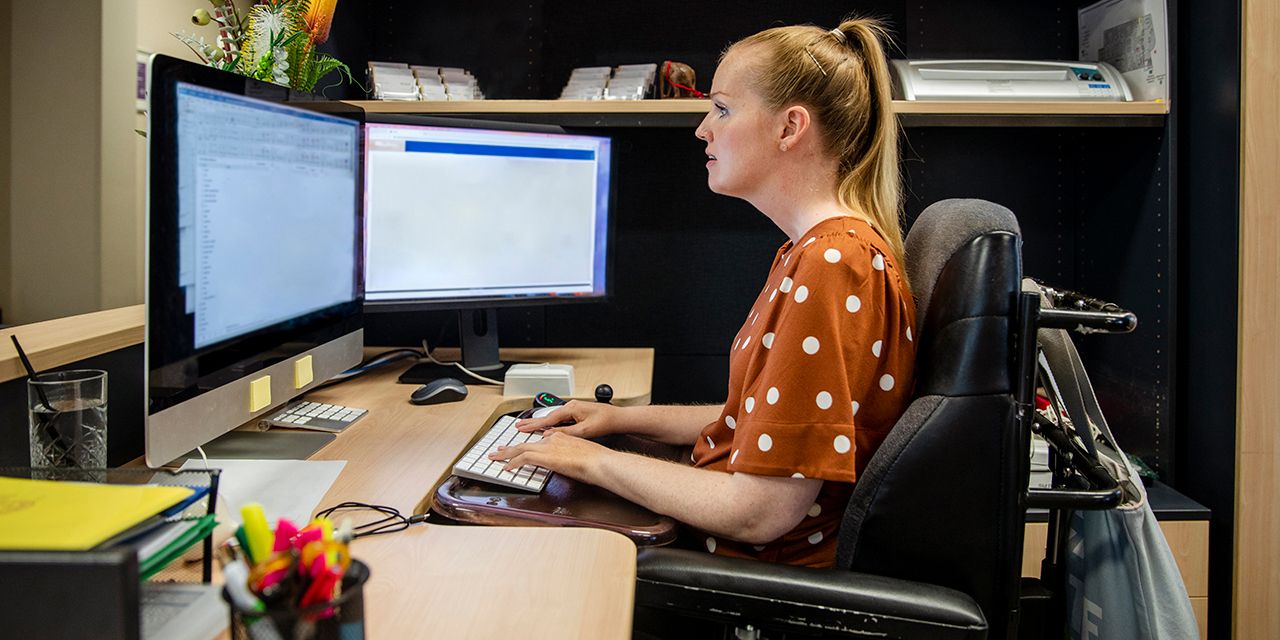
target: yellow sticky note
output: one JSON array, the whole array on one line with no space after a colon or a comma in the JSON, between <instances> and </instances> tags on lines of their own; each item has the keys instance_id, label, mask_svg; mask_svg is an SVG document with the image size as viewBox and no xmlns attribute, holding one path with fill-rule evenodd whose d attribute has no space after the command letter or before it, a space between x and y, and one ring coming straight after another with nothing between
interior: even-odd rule
<instances>
[{"instance_id":1,"label":"yellow sticky note","mask_svg":"<svg viewBox=\"0 0 1280 640\"><path fill-rule=\"evenodd\" d=\"M269 374L250 382L249 405L249 411L254 412L258 411L271 405L271 378Z\"/></svg>"},{"instance_id":2,"label":"yellow sticky note","mask_svg":"<svg viewBox=\"0 0 1280 640\"><path fill-rule=\"evenodd\" d=\"M312 355L306 355L294 362L294 381L295 389L300 389L315 380L312 366Z\"/></svg>"}]
</instances>

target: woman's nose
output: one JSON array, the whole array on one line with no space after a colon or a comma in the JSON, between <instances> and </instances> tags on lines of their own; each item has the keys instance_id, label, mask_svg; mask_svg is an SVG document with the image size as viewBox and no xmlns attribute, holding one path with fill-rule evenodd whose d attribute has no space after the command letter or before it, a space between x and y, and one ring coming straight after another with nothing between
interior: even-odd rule
<instances>
[{"instance_id":1,"label":"woman's nose","mask_svg":"<svg viewBox=\"0 0 1280 640\"><path fill-rule=\"evenodd\" d=\"M705 125L705 119L695 130L695 136L699 139L710 143L710 131Z\"/></svg>"}]
</instances>

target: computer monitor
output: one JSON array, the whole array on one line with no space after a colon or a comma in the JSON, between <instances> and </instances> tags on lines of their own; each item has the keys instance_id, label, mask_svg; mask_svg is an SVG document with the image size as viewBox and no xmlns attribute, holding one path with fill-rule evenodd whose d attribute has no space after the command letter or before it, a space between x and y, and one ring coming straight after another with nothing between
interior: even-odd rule
<instances>
[{"instance_id":1,"label":"computer monitor","mask_svg":"<svg viewBox=\"0 0 1280 640\"><path fill-rule=\"evenodd\" d=\"M508 365L498 359L497 306L600 300L608 293L612 150L610 138L566 133L558 127L447 119L384 116L377 121L371 116L365 127L365 303L367 311L458 309L463 366L487 378L501 380ZM423 364L402 375L401 382L422 382L436 377L461 375L456 368L443 369Z\"/></svg>"},{"instance_id":2,"label":"computer monitor","mask_svg":"<svg viewBox=\"0 0 1280 640\"><path fill-rule=\"evenodd\" d=\"M146 303L147 416L144 455L149 466L160 466L265 413L360 361L363 343L362 327L360 186L361 120L348 114L317 113L284 103L291 95L282 88L159 55L151 61L148 127L148 231Z\"/></svg>"}]
</instances>

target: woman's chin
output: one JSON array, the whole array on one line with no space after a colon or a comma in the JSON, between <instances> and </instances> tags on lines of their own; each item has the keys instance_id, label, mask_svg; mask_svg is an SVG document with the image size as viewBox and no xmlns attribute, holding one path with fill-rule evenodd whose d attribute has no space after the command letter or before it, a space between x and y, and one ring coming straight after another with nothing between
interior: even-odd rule
<instances>
[{"instance_id":1,"label":"woman's chin","mask_svg":"<svg viewBox=\"0 0 1280 640\"><path fill-rule=\"evenodd\" d=\"M708 186L711 191L719 195L732 196L732 189L721 180L717 179L717 176L712 175L708 177Z\"/></svg>"}]
</instances>

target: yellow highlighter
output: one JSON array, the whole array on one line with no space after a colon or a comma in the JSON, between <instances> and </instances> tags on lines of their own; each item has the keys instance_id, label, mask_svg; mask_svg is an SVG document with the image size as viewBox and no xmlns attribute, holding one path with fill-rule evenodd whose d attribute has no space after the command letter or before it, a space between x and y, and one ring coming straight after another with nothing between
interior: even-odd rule
<instances>
[{"instance_id":1,"label":"yellow highlighter","mask_svg":"<svg viewBox=\"0 0 1280 640\"><path fill-rule=\"evenodd\" d=\"M248 503L241 508L241 513L245 535L248 541L251 558L255 563L264 562L271 556L272 548L272 534L262 506L258 503Z\"/></svg>"},{"instance_id":2,"label":"yellow highlighter","mask_svg":"<svg viewBox=\"0 0 1280 640\"><path fill-rule=\"evenodd\" d=\"M332 520L326 517L318 517L313 521L319 523L322 533L322 540L327 543L333 541L334 533L334 526ZM335 551L330 547L326 552L326 560L330 566L336 565L338 559Z\"/></svg>"}]
</instances>

